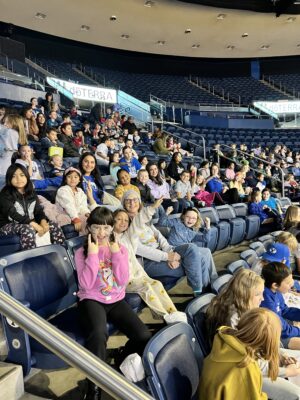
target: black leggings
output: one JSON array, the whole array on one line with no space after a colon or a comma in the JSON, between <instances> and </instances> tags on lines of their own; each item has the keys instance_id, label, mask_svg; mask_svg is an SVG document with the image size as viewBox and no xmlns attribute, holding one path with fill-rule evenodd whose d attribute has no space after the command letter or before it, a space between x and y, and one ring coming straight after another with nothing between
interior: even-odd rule
<instances>
[{"instance_id":1,"label":"black leggings","mask_svg":"<svg viewBox=\"0 0 300 400\"><path fill-rule=\"evenodd\" d=\"M152 335L146 326L139 318L126 301L122 300L112 304L104 304L94 300L81 300L78 305L81 324L86 334L86 348L102 360L106 360L106 346L108 337L107 326L107 318L117 328L129 338L122 353L123 360L130 354L137 353L142 356L144 348Z\"/></svg>"}]
</instances>

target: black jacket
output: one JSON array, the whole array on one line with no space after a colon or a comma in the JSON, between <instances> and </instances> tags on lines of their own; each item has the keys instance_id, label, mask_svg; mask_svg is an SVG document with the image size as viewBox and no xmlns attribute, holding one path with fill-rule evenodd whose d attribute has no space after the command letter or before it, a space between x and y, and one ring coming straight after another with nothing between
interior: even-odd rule
<instances>
[{"instance_id":1,"label":"black jacket","mask_svg":"<svg viewBox=\"0 0 300 400\"><path fill-rule=\"evenodd\" d=\"M79 157L79 153L78 149L74 143L72 137L68 136L64 134L59 134L58 137L59 141L62 142L64 149L64 154L63 152L64 157Z\"/></svg>"},{"instance_id":2,"label":"black jacket","mask_svg":"<svg viewBox=\"0 0 300 400\"><path fill-rule=\"evenodd\" d=\"M42 219L48 220L47 219L35 193L26 197L17 192L11 194L10 191L4 188L0 193L0 227L10 223L14 222L22 224L28 224L33 221L40 223Z\"/></svg>"}]
</instances>

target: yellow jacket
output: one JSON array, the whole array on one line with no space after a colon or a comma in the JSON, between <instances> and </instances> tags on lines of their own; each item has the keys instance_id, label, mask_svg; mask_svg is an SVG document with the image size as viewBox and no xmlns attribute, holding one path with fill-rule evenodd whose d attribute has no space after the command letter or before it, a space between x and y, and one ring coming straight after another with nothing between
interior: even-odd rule
<instances>
[{"instance_id":1,"label":"yellow jacket","mask_svg":"<svg viewBox=\"0 0 300 400\"><path fill-rule=\"evenodd\" d=\"M257 363L254 359L246 367L242 368L237 367L237 364L243 360L247 354L244 344L234 337L221 332L227 327L222 327L215 336L211 353L205 358L199 388L199 400L267 400L267 395L262 392L262 379L261 372Z\"/></svg>"}]
</instances>

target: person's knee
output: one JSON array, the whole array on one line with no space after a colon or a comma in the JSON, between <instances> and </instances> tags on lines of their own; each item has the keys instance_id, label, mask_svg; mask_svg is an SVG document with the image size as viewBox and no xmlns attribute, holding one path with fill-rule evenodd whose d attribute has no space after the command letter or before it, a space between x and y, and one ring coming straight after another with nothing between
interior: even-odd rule
<instances>
[{"instance_id":1,"label":"person's knee","mask_svg":"<svg viewBox=\"0 0 300 400\"><path fill-rule=\"evenodd\" d=\"M22 233L23 235L27 235L31 237L34 236L35 236L36 231L35 230L32 226L28 225L24 225L23 230L22 228Z\"/></svg>"}]
</instances>

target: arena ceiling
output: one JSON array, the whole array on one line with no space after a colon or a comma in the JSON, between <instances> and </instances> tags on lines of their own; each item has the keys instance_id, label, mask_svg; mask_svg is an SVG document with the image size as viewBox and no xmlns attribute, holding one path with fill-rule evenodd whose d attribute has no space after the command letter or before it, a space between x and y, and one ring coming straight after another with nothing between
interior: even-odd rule
<instances>
[{"instance_id":1,"label":"arena ceiling","mask_svg":"<svg viewBox=\"0 0 300 400\"><path fill-rule=\"evenodd\" d=\"M278 18L273 11L259 12L216 7L225 3L229 0L199 0L195 1L157 0L55 0L48 1L33 0L0 0L1 20L28 29L82 42L113 48L147 53L193 57L222 58L247 58L300 55L300 17L294 7L300 7L300 2L294 2L289 14L282 13ZM258 0L270 2L270 7L279 0ZM214 7L198 4L199 2L211 3ZM245 0L237 0L241 3Z\"/></svg>"}]
</instances>

